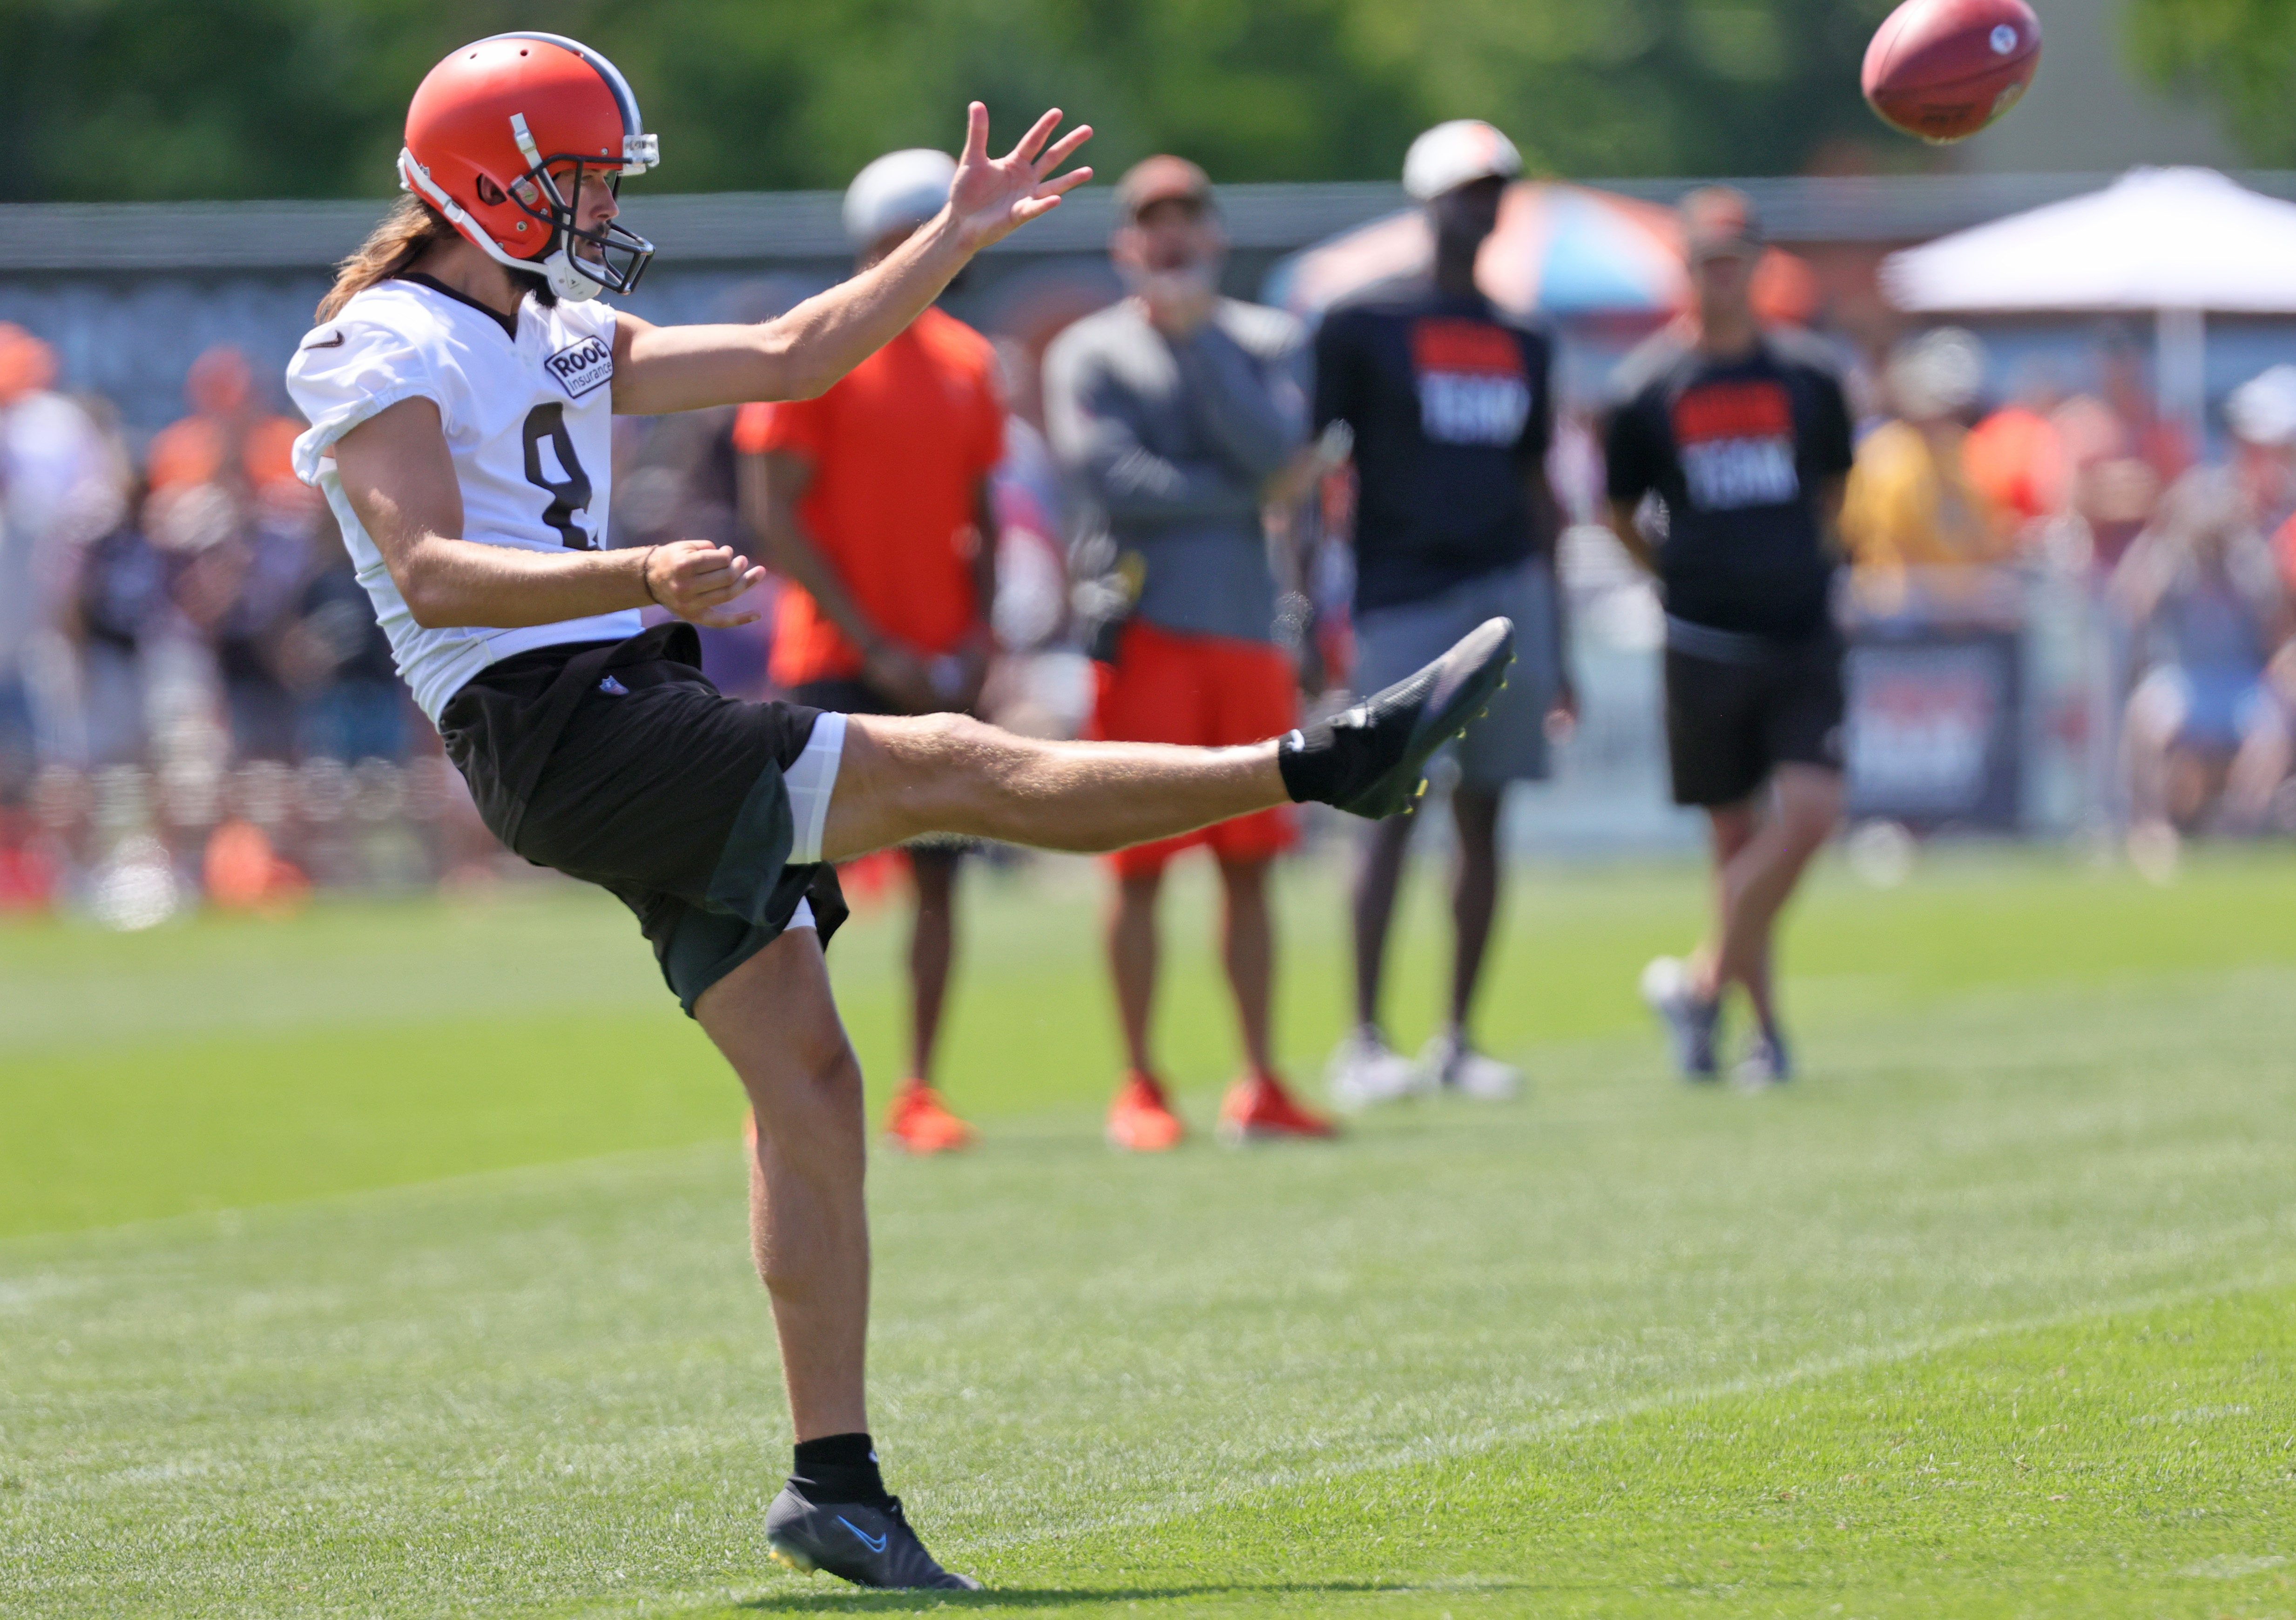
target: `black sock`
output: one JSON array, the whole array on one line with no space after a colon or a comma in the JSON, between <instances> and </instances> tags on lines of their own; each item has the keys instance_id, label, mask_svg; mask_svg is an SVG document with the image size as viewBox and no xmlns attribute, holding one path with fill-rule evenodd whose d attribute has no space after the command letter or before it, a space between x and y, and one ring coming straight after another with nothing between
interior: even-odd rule
<instances>
[{"instance_id":1,"label":"black sock","mask_svg":"<svg viewBox=\"0 0 2296 1620\"><path fill-rule=\"evenodd\" d=\"M1331 802L1341 786L1338 758L1332 745L1332 728L1327 721L1317 721L1286 736L1279 743L1278 769L1289 796L1294 802Z\"/></svg>"},{"instance_id":2,"label":"black sock","mask_svg":"<svg viewBox=\"0 0 2296 1620\"><path fill-rule=\"evenodd\" d=\"M878 1507L890 1500L882 1483L872 1438L864 1432L821 1437L796 1444L791 1481L806 1497L816 1502L850 1502Z\"/></svg>"}]
</instances>

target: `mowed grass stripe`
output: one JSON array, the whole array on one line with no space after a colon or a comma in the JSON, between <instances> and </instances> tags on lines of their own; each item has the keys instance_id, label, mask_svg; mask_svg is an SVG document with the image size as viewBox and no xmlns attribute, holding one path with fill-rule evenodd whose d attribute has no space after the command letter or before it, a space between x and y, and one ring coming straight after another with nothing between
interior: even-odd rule
<instances>
[{"instance_id":1,"label":"mowed grass stripe","mask_svg":"<svg viewBox=\"0 0 2296 1620\"><path fill-rule=\"evenodd\" d=\"M1792 1433L1756 1420L1666 1431L1685 1398L1759 1414L1826 1369L1914 1351L1959 1366L1953 1337L2251 1282L2296 1263L2290 1183L2296 1106L2281 1077L2296 1017L2287 971L2270 962L2234 974L2108 972L2109 988L1913 995L1892 1014L1812 1017L1813 1083L1766 1098L1684 1090L1658 1078L1645 1034L1550 1042L1535 1098L1516 1108L1431 1106L1375 1117L1337 1149L1113 1160L1091 1142L1088 1111L999 1133L972 1159L874 1167L880 1266L875 1427L938 1544L1056 1609L1082 1590L1081 1612L1320 1611L1350 1602L1501 1612L1650 1613L1718 1575L1660 1531L1710 1519L1743 1534ZM0 1244L0 1541L27 1555L0 1572L0 1606L34 1615L619 1613L802 1591L763 1567L755 1526L787 1444L763 1306L742 1254L738 1153L727 1140L246 1213ZM1532 1583L1575 1543L1487 1457L1581 1456L1603 1424L1660 1425L1685 1459L1617 1501L1581 1501L1579 1591ZM1879 1596L1859 1612L1925 1613L1898 1543L1811 1528L1811 1552L1770 1584L1699 1599L1718 1614ZM2262 1558L2211 1534L2214 1472L2166 1502L2148 1558ZM1880 1370L1975 1456L1995 1443L1988 1410ZM2054 1583L2049 1539L2038 1533L1999 1567ZM2194 1379L2251 1353L2195 1338ZM1982 1519L1995 1500L1952 1472L1954 1502Z\"/></svg>"},{"instance_id":2,"label":"mowed grass stripe","mask_svg":"<svg viewBox=\"0 0 2296 1620\"><path fill-rule=\"evenodd\" d=\"M618 904L576 885L484 900L320 907L285 923L214 918L125 939L55 924L0 927L0 1075L11 1108L0 1141L0 1235L105 1224L723 1137L740 1117L741 1099L706 1042L661 991L649 954ZM1795 916L1784 961L1805 1061L1851 1072L1895 1061L1861 1032L1924 1006L1999 999L2002 1061L2084 1063L2102 1049L2086 1017L2028 1016L2022 997L2036 987L2161 989L2167 976L2267 972L2296 964L2296 865L2273 852L2202 859L2169 892L2044 856L1972 853L1940 859L1906 889L1877 894L1826 871ZM1102 876L1086 862L1048 861L1019 875L980 868L967 876L965 941L940 1082L960 1108L1002 1131L1028 1122L1086 1131L1120 1064L1097 937ZM1662 1063L1633 990L1643 960L1694 937L1702 887L1693 865L1521 873L1511 894L1480 1022L1487 1046L1528 1062L1541 1083L1571 1084L1579 1042L1638 1037L1646 1081ZM1236 1064L1232 1016L1211 951L1215 900L1201 865L1177 869L1170 895L1160 1032L1168 1074L1202 1116ZM1309 1080L1344 1021L1343 869L1327 859L1285 869L1279 1040L1294 1074ZM906 919L897 900L864 912L832 950L832 973L876 1100L903 1074ZM1440 886L1431 868L1414 880L1396 950L1390 1028L1409 1048L1431 1024L1447 965Z\"/></svg>"},{"instance_id":3,"label":"mowed grass stripe","mask_svg":"<svg viewBox=\"0 0 2296 1620\"><path fill-rule=\"evenodd\" d=\"M1180 1516L987 1553L980 1565L1012 1601L1049 1615L1107 1613L1644 1616L1808 1614L2004 1616L2266 1616L2296 1608L2296 1542L2288 1515L2296 1451L2296 1367L2285 1353L2296 1295L2284 1285L1960 1335L1952 1345L1864 1356L1848 1369L1785 1374L1751 1390L1689 1390L1623 1414L1574 1414L1543 1437L1302 1482ZM765 1587L740 1613L807 1613L855 1603ZM864 1611L918 1608L913 1599L863 1599Z\"/></svg>"}]
</instances>

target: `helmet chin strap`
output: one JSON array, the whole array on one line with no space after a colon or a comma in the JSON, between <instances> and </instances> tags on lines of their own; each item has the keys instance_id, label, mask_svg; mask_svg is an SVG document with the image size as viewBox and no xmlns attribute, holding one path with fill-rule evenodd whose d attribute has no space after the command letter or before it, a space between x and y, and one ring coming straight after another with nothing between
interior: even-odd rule
<instances>
[{"instance_id":1,"label":"helmet chin strap","mask_svg":"<svg viewBox=\"0 0 2296 1620\"><path fill-rule=\"evenodd\" d=\"M521 259L510 254L430 177L429 171L414 160L410 151L402 148L398 165L402 188L417 193L437 209L465 237L496 262L513 271L542 275L557 298L569 302L586 302L605 290L603 284L578 268L561 232L562 244L539 260Z\"/></svg>"},{"instance_id":2,"label":"helmet chin strap","mask_svg":"<svg viewBox=\"0 0 2296 1620\"><path fill-rule=\"evenodd\" d=\"M563 302L586 302L604 290L603 285L579 269L568 247L562 246L544 259L541 265L542 271L554 293Z\"/></svg>"}]
</instances>

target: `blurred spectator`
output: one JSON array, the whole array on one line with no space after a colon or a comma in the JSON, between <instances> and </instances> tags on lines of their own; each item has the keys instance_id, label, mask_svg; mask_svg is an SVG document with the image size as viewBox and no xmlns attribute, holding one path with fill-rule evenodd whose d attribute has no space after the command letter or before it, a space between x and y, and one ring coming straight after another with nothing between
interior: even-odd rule
<instances>
[{"instance_id":1,"label":"blurred spectator","mask_svg":"<svg viewBox=\"0 0 2296 1620\"><path fill-rule=\"evenodd\" d=\"M250 499L273 484L296 484L291 464L291 445L300 427L291 419L261 410L248 358L235 348L218 344L196 358L187 375L184 397L192 413L153 436L146 455L146 480L154 492L217 482Z\"/></svg>"},{"instance_id":2,"label":"blurred spectator","mask_svg":"<svg viewBox=\"0 0 2296 1620\"><path fill-rule=\"evenodd\" d=\"M316 498L293 474L290 455L299 425L261 407L246 356L227 345L203 352L190 368L184 393L192 413L155 435L147 456L147 532L176 562L172 598L185 619L210 643L228 713L234 752L241 759L292 760L296 753L297 702L282 673L282 644L311 563L311 544L323 513Z\"/></svg>"},{"instance_id":3,"label":"blurred spectator","mask_svg":"<svg viewBox=\"0 0 2296 1620\"><path fill-rule=\"evenodd\" d=\"M613 547L632 547L691 538L748 549L754 542L740 514L734 436L740 412L732 407L658 416L615 417L613 504L605 539ZM768 578L750 599L761 617L756 623L725 629L697 627L705 675L726 695L748 700L774 695L768 662L778 611L778 580ZM756 325L775 318L821 289L812 279L778 272L737 284L713 300L712 318L730 324Z\"/></svg>"},{"instance_id":4,"label":"blurred spectator","mask_svg":"<svg viewBox=\"0 0 2296 1620\"><path fill-rule=\"evenodd\" d=\"M285 761L295 756L296 703L279 668L280 646L310 563L310 530L299 525L255 522L227 483L209 482L155 490L146 506L148 533L171 559L171 602L184 621L209 647L223 695L235 758Z\"/></svg>"},{"instance_id":5,"label":"blurred spectator","mask_svg":"<svg viewBox=\"0 0 2296 1620\"><path fill-rule=\"evenodd\" d=\"M752 543L737 514L734 431L739 413L731 407L656 416L616 418L613 507L606 536L608 544L620 549L694 538L747 549ZM771 582L760 587L755 602L761 621L726 629L698 627L704 673L726 695L746 699L764 698L768 691L767 657L776 603Z\"/></svg>"},{"instance_id":6,"label":"blurred spectator","mask_svg":"<svg viewBox=\"0 0 2296 1620\"><path fill-rule=\"evenodd\" d=\"M1858 597L1869 610L1885 613L1901 612L1916 588L1953 596L1966 590L1969 581L1960 577L2007 557L2014 539L2009 514L1973 484L1964 462L1967 416L1980 399L1986 369L1984 348L1972 333L1945 327L1902 343L1889 364L1885 381L1897 416L1868 434L1857 448L1841 515L1841 532L1854 559Z\"/></svg>"},{"instance_id":7,"label":"blurred spectator","mask_svg":"<svg viewBox=\"0 0 2296 1620\"><path fill-rule=\"evenodd\" d=\"M96 767L137 762L147 752L146 652L169 611L168 563L146 536L138 519L144 506L140 487L127 504L123 519L86 547L78 563L73 604L64 623L78 649L82 754L73 761Z\"/></svg>"},{"instance_id":8,"label":"blurred spectator","mask_svg":"<svg viewBox=\"0 0 2296 1620\"><path fill-rule=\"evenodd\" d=\"M1415 1063L1390 1048L1381 1022L1388 939L1411 839L1425 816L1395 817L1364 829L1352 905L1356 1020L1326 1069L1333 1098L1358 1107L1435 1089L1496 1101L1519 1090L1521 1073L1474 1045L1471 1020L1505 876L1499 845L1500 814L1510 788L1550 776L1549 733L1575 717L1564 597L1554 572L1560 516L1546 474L1554 422L1554 342L1549 334L1500 309L1478 285L1475 267L1521 159L1511 140L1488 123L1461 119L1423 131L1406 152L1404 187L1421 207L1435 251L1427 273L1366 291L1327 313L1316 335L1314 423L1324 433L1350 436L1357 486L1353 532L1356 689L1368 694L1400 679L1492 616L1513 620L1516 657L1508 684L1447 754L1456 774L1449 804L1456 851L1451 897L1451 971L1444 1017Z\"/></svg>"},{"instance_id":9,"label":"blurred spectator","mask_svg":"<svg viewBox=\"0 0 2296 1620\"><path fill-rule=\"evenodd\" d=\"M1695 311L1629 355L1612 382L1616 404L1605 438L1611 526L1623 548L1657 580L1665 604L1664 694L1667 748L1674 802L1704 810L1714 878L1708 936L1688 960L1658 957L1644 971L1642 993L1668 1029L1682 1077L1709 1082L1721 1073L1717 1040L1725 991L1738 984L1752 1005L1758 1029L1735 1078L1756 1088L1787 1081L1792 1066L1775 1010L1773 944L1777 923L1813 858L1838 823L1843 802L1846 648L1832 611L1840 558L1836 530L1854 449L1847 401L1829 351L1803 333L1761 325L1750 293L1764 237L1751 200L1726 187L1694 191L1679 205Z\"/></svg>"},{"instance_id":10,"label":"blurred spectator","mask_svg":"<svg viewBox=\"0 0 2296 1620\"><path fill-rule=\"evenodd\" d=\"M988 615L996 597L996 525L988 480L1002 456L1004 410L996 384L996 359L987 340L935 307L816 399L744 407L734 430L742 517L759 538L762 558L789 582L779 603L771 673L797 703L839 713L904 714L973 711L994 650ZM909 849L918 901L910 958L914 1011L909 1073L888 1115L888 1139L914 1153L966 1147L973 1132L947 1110L930 1083L954 945L953 902L961 845L936 840ZM956 165L946 153L914 148L877 159L848 188L843 218L863 269L882 259L944 206Z\"/></svg>"},{"instance_id":11,"label":"blurred spectator","mask_svg":"<svg viewBox=\"0 0 2296 1620\"><path fill-rule=\"evenodd\" d=\"M2070 507L2087 530L2091 557L2099 572L2111 572L2152 515L2163 490L2194 462L2194 449L2185 429L2160 415L2150 388L2142 350L2126 329L2115 325L2105 328L2096 347L2102 394L2076 396L2063 402L2053 415L2069 478Z\"/></svg>"},{"instance_id":12,"label":"blurred spectator","mask_svg":"<svg viewBox=\"0 0 2296 1620\"><path fill-rule=\"evenodd\" d=\"M2134 630L2143 674L2129 700L2126 732L2136 839L2158 842L2170 827L2189 830L2206 825L2221 800L2223 825L2242 829L2257 827L2289 765L2290 711L2267 678L2267 667L2289 633L2289 600L2267 543L2252 522L2234 479L2221 469L2191 471L2171 487L2155 520L2128 549L2110 582L2112 597Z\"/></svg>"},{"instance_id":13,"label":"blurred spectator","mask_svg":"<svg viewBox=\"0 0 2296 1620\"><path fill-rule=\"evenodd\" d=\"M1292 316L1219 296L1226 240L1209 178L1193 162L1163 154L1138 163L1119 181L1111 258L1132 296L1073 325L1049 348L1044 382L1050 441L1080 498L1078 553L1124 582L1108 591L1092 652L1100 667L1093 735L1105 739L1222 746L1279 736L1297 723L1294 666L1275 642L1277 592L1262 514L1298 464L1305 436L1304 333ZM1330 1127L1294 1106L1275 1072L1270 1030L1274 946L1267 881L1270 861L1297 837L1289 805L1109 856L1117 890L1108 945L1130 1068L1107 1116L1110 1142L1135 1152L1169 1149L1182 1135L1153 1062L1149 1036L1160 949L1156 909L1166 868L1176 854L1201 844L1215 855L1226 895L1224 957L1239 1016L1248 1069L1222 1102L1221 1130L1231 1137L1329 1135Z\"/></svg>"},{"instance_id":14,"label":"blurred spectator","mask_svg":"<svg viewBox=\"0 0 2296 1620\"><path fill-rule=\"evenodd\" d=\"M397 674L391 648L337 530L325 524L324 556L305 585L280 638L278 662L284 686L295 696L297 741L301 757L332 759L348 763L368 758L397 762L407 752L405 689Z\"/></svg>"},{"instance_id":15,"label":"blurred spectator","mask_svg":"<svg viewBox=\"0 0 2296 1620\"><path fill-rule=\"evenodd\" d=\"M2063 513L2070 495L2070 476L2062 441L2054 417L2063 399L2053 375L2037 367L2027 368L2012 399L1978 422L1961 444L1961 465L1970 485L2022 531Z\"/></svg>"},{"instance_id":16,"label":"blurred spectator","mask_svg":"<svg viewBox=\"0 0 2296 1620\"><path fill-rule=\"evenodd\" d=\"M1044 646L1062 629L1067 618L1064 504L1058 467L1043 432L1039 366L1018 341L1008 338L997 340L996 349L1008 405L1004 456L994 475L991 490L999 529L997 595L993 612L998 643L1008 655Z\"/></svg>"},{"instance_id":17,"label":"blurred spectator","mask_svg":"<svg viewBox=\"0 0 2296 1620\"><path fill-rule=\"evenodd\" d=\"M2235 389L2226 400L2226 421L2234 440L2234 473L2246 507L2259 530L2269 537L2284 580L2296 586L2296 365L2275 366Z\"/></svg>"},{"instance_id":18,"label":"blurred spectator","mask_svg":"<svg viewBox=\"0 0 2296 1620\"><path fill-rule=\"evenodd\" d=\"M54 391L55 358L47 345L15 325L0 324L0 800L21 792L37 756L78 762L86 752L78 670L68 634L82 547L120 521L122 466L98 427L81 406Z\"/></svg>"}]
</instances>

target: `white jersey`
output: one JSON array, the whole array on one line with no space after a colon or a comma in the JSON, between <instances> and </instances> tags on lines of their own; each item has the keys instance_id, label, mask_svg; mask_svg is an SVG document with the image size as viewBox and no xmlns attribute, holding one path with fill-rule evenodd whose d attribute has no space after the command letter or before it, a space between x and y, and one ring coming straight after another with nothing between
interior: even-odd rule
<instances>
[{"instance_id":1,"label":"white jersey","mask_svg":"<svg viewBox=\"0 0 2296 1620\"><path fill-rule=\"evenodd\" d=\"M294 471L324 493L340 524L348 552L417 703L435 724L452 695L483 667L519 653L551 645L625 638L644 629L636 609L521 629L425 628L416 623L345 494L329 449L345 433L399 400L420 395L436 404L460 487L465 540L542 552L602 548L610 496L613 309L597 301L543 307L529 295L518 310L515 339L492 311L429 285L394 278L357 293L337 317L306 335L287 371L290 395L311 425L294 443Z\"/></svg>"}]
</instances>

